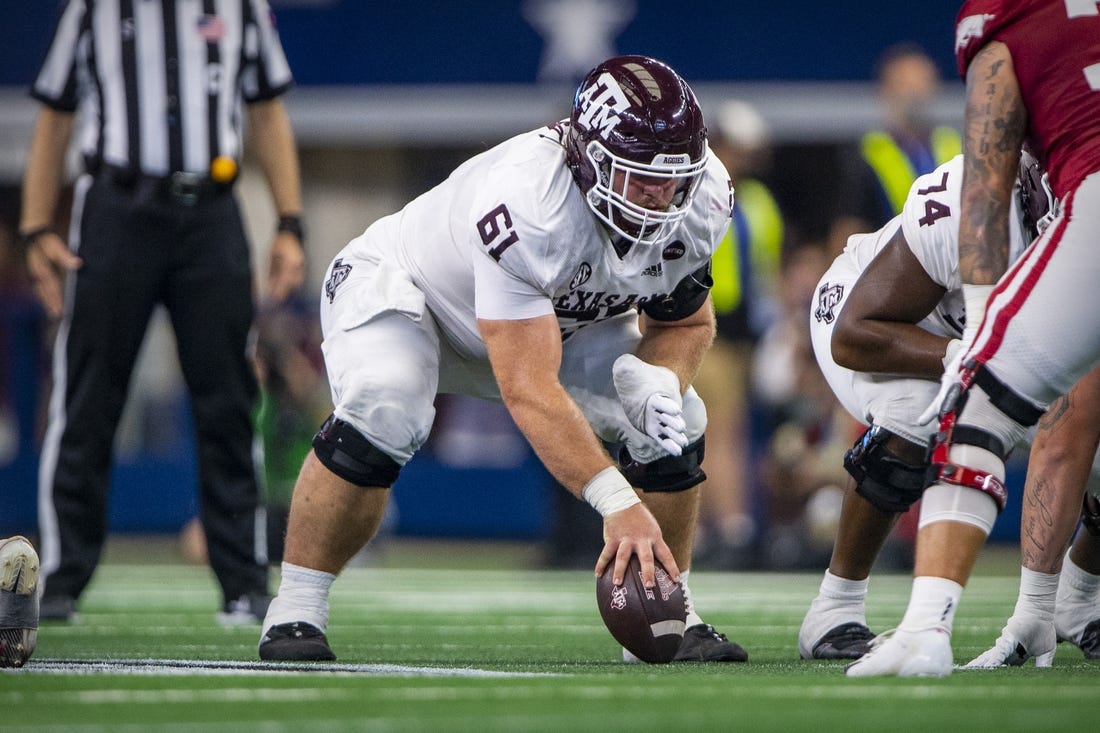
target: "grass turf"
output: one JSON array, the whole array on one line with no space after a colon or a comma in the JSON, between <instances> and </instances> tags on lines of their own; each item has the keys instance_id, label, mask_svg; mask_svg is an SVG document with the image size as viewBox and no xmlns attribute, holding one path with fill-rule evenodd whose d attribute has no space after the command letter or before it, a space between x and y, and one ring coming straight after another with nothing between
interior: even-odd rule
<instances>
[{"instance_id":1,"label":"grass turf","mask_svg":"<svg viewBox=\"0 0 1100 733\"><path fill-rule=\"evenodd\" d=\"M258 627L221 628L213 621L218 599L208 570L167 561L140 563L136 557L109 557L82 601L79 624L43 624L35 656L25 669L0 673L0 731L474 731L742 730L749 731L1045 731L1095 730L1093 703L1099 666L1070 646L1060 645L1053 669L958 670L946 680L847 680L840 662L807 662L797 659L796 631L819 582L818 573L693 573L691 584L703 616L750 651L748 665L624 665L594 606L594 581L588 571L531 570L462 561L463 545L448 547L446 560L430 556L383 567L350 567L334 585L329 636L340 663L325 670L273 671L254 665ZM991 572L979 566L957 614L953 641L956 663L964 663L991 644L1014 605L1018 577L1010 564ZM872 578L868 620L877 632L898 622L908 598L909 576L882 574Z\"/></svg>"}]
</instances>

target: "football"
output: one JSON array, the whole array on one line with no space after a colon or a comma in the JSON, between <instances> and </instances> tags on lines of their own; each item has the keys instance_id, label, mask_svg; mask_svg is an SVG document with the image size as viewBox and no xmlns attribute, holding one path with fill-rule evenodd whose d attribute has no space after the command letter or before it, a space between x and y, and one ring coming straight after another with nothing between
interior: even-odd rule
<instances>
[{"instance_id":1,"label":"football","mask_svg":"<svg viewBox=\"0 0 1100 733\"><path fill-rule=\"evenodd\" d=\"M596 581L596 595L599 611L606 627L614 638L626 649L645 663L667 663L673 659L682 641L685 628L686 606L682 588L659 563L655 561L656 585L651 589L645 589L642 583L640 563L636 555L631 557L621 586L615 586L612 581L613 570L610 565Z\"/></svg>"}]
</instances>

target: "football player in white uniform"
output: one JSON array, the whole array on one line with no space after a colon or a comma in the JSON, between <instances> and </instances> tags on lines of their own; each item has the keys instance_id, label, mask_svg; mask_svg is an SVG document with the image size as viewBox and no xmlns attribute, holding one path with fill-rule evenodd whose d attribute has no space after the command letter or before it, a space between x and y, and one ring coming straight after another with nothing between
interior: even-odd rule
<instances>
[{"instance_id":1,"label":"football player in white uniform","mask_svg":"<svg viewBox=\"0 0 1100 733\"><path fill-rule=\"evenodd\" d=\"M855 235L821 280L810 326L816 358L838 399L857 420L869 426L845 457L845 466L853 478L847 492L830 565L799 631L799 653L805 659L857 659L868 651L873 635L866 625L864 604L871 568L896 518L921 496L926 482L926 443L939 426L918 424L918 418L938 391L943 365L959 346L966 320L958 268L958 218L963 158L959 156L914 182L902 213L876 233ZM1034 236L1052 217L1053 195L1033 158L1025 154L1010 223L1011 259L1017 259ZM1095 444L1092 452L1076 463L1080 476L1057 481L1064 498L1047 498L1048 512L1063 508L1072 518L1053 554L1058 561L1074 527ZM1049 464L1052 447L1078 441L1080 430L1041 425L1036 444L1035 462ZM1100 387L1100 378L1090 377L1075 388L1075 392ZM1095 469L1089 490L1099 489Z\"/></svg>"},{"instance_id":2,"label":"football player in white uniform","mask_svg":"<svg viewBox=\"0 0 1100 733\"><path fill-rule=\"evenodd\" d=\"M544 464L559 482L602 514L605 544L594 569L621 579L631 554L639 556L644 583L653 586L655 559L676 579L686 579L699 497L706 409L689 385L715 330L709 295L709 261L728 225L733 192L724 166L709 154L701 112L691 88L668 66L646 56L622 56L597 65L580 84L569 119L507 140L458 167L447 180L374 224L341 251L329 268L321 301L324 353L335 409L313 441L294 490L281 584L264 622L258 655L267 660L334 660L326 638L329 587L346 562L374 535L400 469L426 440L434 418L433 399L441 391L502 400ZM680 661L745 661L747 654L690 610Z\"/></svg>"}]
</instances>

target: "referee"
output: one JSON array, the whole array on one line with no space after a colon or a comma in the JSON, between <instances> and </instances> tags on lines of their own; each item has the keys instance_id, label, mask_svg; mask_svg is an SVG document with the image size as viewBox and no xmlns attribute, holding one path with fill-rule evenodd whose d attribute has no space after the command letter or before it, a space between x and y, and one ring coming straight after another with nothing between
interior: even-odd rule
<instances>
[{"instance_id":1,"label":"referee","mask_svg":"<svg viewBox=\"0 0 1100 733\"><path fill-rule=\"evenodd\" d=\"M44 585L40 616L45 620L73 620L79 597L94 573L107 534L109 473L114 439L135 360L155 305L165 305L174 330L197 433L200 510L211 566L224 593L222 623L250 623L263 619L269 597L259 496L253 457L252 412L258 389L247 351L254 306L250 251L232 188L242 154L241 109L245 107L256 154L271 189L279 219L271 252L268 296L281 299L301 285L304 272L300 217L301 199L296 147L281 95L293 82L266 0L68 0L31 95L42 103L32 136L24 181L20 233L36 292L51 317L61 318L54 347L53 388L39 472L39 517ZM69 228L66 234L54 229L66 155L74 129L83 155L84 172L75 183ZM149 481L147 502L158 502L156 480Z\"/></svg>"}]
</instances>

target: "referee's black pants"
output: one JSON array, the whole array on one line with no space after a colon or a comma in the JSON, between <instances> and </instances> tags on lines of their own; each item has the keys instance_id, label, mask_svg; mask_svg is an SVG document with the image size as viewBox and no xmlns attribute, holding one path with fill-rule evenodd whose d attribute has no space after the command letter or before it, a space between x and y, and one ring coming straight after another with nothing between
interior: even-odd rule
<instances>
[{"instance_id":1,"label":"referee's black pants","mask_svg":"<svg viewBox=\"0 0 1100 733\"><path fill-rule=\"evenodd\" d=\"M253 455L252 411L258 390L247 351L253 311L250 253L236 201L227 189L187 206L153 185L122 186L108 179L84 177L78 183L73 212L80 236L74 246L84 265L66 280L66 308L54 348L54 383L39 475L39 514L43 553L44 597L79 597L95 571L107 533L112 448L135 360L155 306L163 302L173 327L196 428L200 512L211 566L227 601L267 590L267 569L257 537L259 498ZM159 501L157 477L150 477L143 501Z\"/></svg>"}]
</instances>

